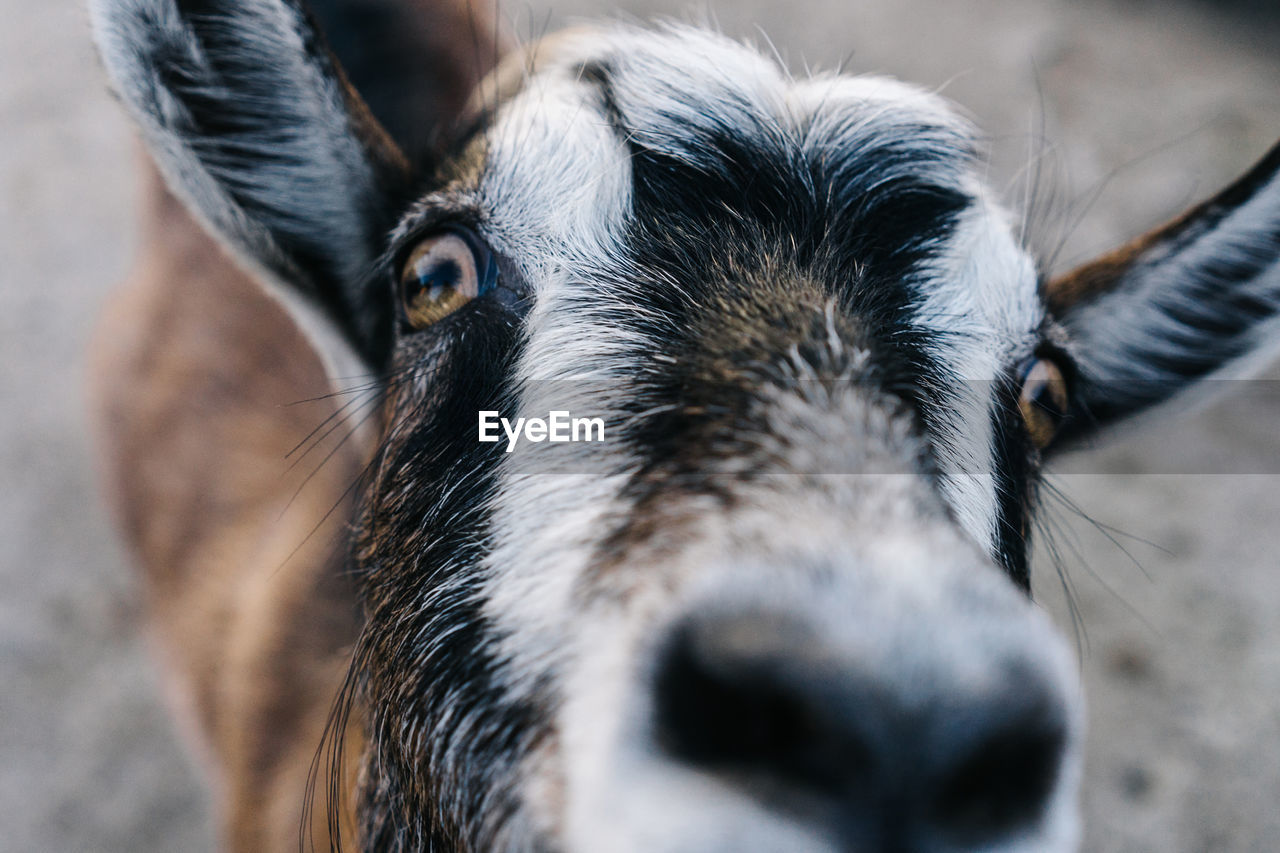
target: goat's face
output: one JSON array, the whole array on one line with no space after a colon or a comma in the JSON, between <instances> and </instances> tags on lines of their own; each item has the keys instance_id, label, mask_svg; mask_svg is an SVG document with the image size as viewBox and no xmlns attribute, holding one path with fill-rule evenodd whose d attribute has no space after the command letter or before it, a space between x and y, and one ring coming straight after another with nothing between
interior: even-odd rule
<instances>
[{"instance_id":1,"label":"goat's face","mask_svg":"<svg viewBox=\"0 0 1280 853\"><path fill-rule=\"evenodd\" d=\"M823 849L838 842L1070 846L1079 712L1068 653L1024 595L1027 504L1035 448L1017 412L1022 372L1050 343L1034 270L975 176L971 134L939 100L890 81L831 78L794 83L754 51L696 31L585 33L555 40L490 112L490 119L401 223L383 280L402 279L407 304L392 354L389 430L362 520L362 560L371 593L367 653L381 741L433 804L461 777L468 797L493 791L471 818L482 823L512 810L522 819L486 831L548 832L578 849ZM478 444L477 411L534 419L558 409L602 418L607 441L582 446ZM442 319L419 324L413 297L462 251L461 276L493 267L492 290Z\"/></svg>"},{"instance_id":2,"label":"goat's face","mask_svg":"<svg viewBox=\"0 0 1280 853\"><path fill-rule=\"evenodd\" d=\"M189 140L132 87L147 70L112 61L119 23L107 29L106 58L175 182L220 233L288 292L301 315L334 329L380 374L385 431L366 486L355 548L368 618L356 661L371 719L361 806L365 841L373 848L632 850L1073 850L1082 708L1067 647L1028 598L1027 540L1041 455L1091 415L1105 421L1160 398L1243 349L1243 343L1209 365L1142 331L1180 318L1149 292L1158 258L1117 257L1047 291L979 177L972 132L940 99L887 80L837 77L793 81L754 51L692 30L582 32L553 39L481 88L475 129L436 164L425 194L402 204L403 181L376 133L358 133L334 87L304 93L348 118L319 117L310 148L284 155L266 181L292 181L260 190L229 180L209 140L169 164L164 156ZM595 445L505 447L476 441L479 411L531 419L557 409L603 419L607 440ZM1278 209L1272 163L1233 191L1240 208ZM1272 255L1230 271L1244 287L1275 286ZM1206 257L1169 301L1225 274ZM324 186L313 171L323 158L349 170L340 189ZM191 90L164 92L187 109L210 109ZM1224 242L1261 242L1241 221ZM324 77L327 60L306 55L299 65Z\"/></svg>"}]
</instances>

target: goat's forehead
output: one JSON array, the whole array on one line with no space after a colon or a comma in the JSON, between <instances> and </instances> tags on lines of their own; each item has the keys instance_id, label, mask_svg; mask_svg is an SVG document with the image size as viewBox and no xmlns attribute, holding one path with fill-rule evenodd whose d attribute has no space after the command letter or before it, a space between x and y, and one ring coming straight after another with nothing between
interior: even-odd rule
<instances>
[{"instance_id":1,"label":"goat's forehead","mask_svg":"<svg viewBox=\"0 0 1280 853\"><path fill-rule=\"evenodd\" d=\"M675 27L647 30L619 28L568 31L538 42L524 54L510 58L477 94L477 106L500 104L485 139L492 158L527 155L542 128L582 137L610 127L629 145L690 162L715 153L715 142L729 138L755 147L763 158L854 160L887 146L914 151L918 168L934 167L927 179L951 186L960 183L975 150L973 129L939 96L889 78L832 74L794 79L770 58L748 46L702 30Z\"/></svg>"},{"instance_id":2,"label":"goat's forehead","mask_svg":"<svg viewBox=\"0 0 1280 853\"><path fill-rule=\"evenodd\" d=\"M890 78L866 75L822 74L795 79L770 57L745 44L702 29L671 26L652 30L621 27L572 29L541 40L498 72L500 81L488 96L517 100L521 97L544 100L550 83L557 97L573 100L595 100L592 89L604 82L613 106L622 107L638 133L685 130L730 129L737 133L764 132L795 140L814 131L813 123L879 122L887 133L912 127L944 129L967 141L972 130L943 97ZM567 79L581 85L576 91L556 86Z\"/></svg>"},{"instance_id":3,"label":"goat's forehead","mask_svg":"<svg viewBox=\"0 0 1280 853\"><path fill-rule=\"evenodd\" d=\"M732 202L756 203L765 174L789 197L808 196L808 216L795 216L794 229L826 229L832 221L883 233L884 219L852 220L876 212L872 202L895 192L934 194L957 206L949 238L938 241L938 287L954 293L969 280L976 284L967 301L991 314L1003 331L1023 333L1040 319L1034 267L1013 238L1008 219L979 178L976 135L970 124L939 95L884 77L829 75L793 79L769 56L717 34L679 26L650 30L615 27L566 31L539 42L521 56L510 58L478 96L496 107L490 125L476 141L455 183L482 211L488 235L499 248L531 263L534 280L548 267L581 261L593 268L602 258L618 257L646 178L719 170L742 194L722 207L733 217ZM641 160L660 158L664 165L641 176ZM784 211L773 224L779 232L792 230Z\"/></svg>"},{"instance_id":4,"label":"goat's forehead","mask_svg":"<svg viewBox=\"0 0 1280 853\"><path fill-rule=\"evenodd\" d=\"M726 219L741 218L743 205L774 220L767 224L780 239L829 238L833 227L866 236L870 244L933 239L914 295L920 323L963 335L1005 358L1028 340L1043 318L1033 263L1014 238L1008 217L981 181L974 128L940 96L889 78L839 75L792 78L769 56L717 34L679 26L650 30L616 27L570 30L543 40L506 62L476 96L490 107L491 120L454 168L447 189L425 200L428 208L446 198L477 208L487 239L523 267L534 287L594 272L625 256L641 207L651 215L659 205L641 203L652 182L676 187L685 175L719 172L717 188L736 195L713 200ZM950 212L911 209L908 215L876 205L893 194L941 199ZM959 357L958 372L990 379L988 360ZM834 257L857 266L864 258L834 246ZM921 214L946 233L921 233ZM774 200L763 190L773 180Z\"/></svg>"},{"instance_id":5,"label":"goat's forehead","mask_svg":"<svg viewBox=\"0 0 1280 853\"><path fill-rule=\"evenodd\" d=\"M833 75L793 79L773 60L747 46L705 31L672 27L654 31L620 28L569 31L536 44L524 56L512 58L476 96L492 108L490 122L453 171L453 184L481 208L498 246L525 258L533 241L571 259L579 248L590 258L615 249L638 187L644 189L635 156L661 159L673 169L724 178L741 189L748 204L769 204L749 197L758 174L768 174L782 198L809 200L811 215L795 225L820 228L827 222L872 209L868 202L898 188L909 194L923 189L982 208L972 128L941 97L888 78Z\"/></svg>"}]
</instances>

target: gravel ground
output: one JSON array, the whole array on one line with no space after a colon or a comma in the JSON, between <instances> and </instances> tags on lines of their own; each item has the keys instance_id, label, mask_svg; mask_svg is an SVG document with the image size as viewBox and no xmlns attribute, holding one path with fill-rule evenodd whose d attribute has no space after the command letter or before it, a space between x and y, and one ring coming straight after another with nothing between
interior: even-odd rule
<instances>
[{"instance_id":1,"label":"gravel ground","mask_svg":"<svg viewBox=\"0 0 1280 853\"><path fill-rule=\"evenodd\" d=\"M82 349L106 292L124 273L135 246L135 166L130 132L104 91L79 2L0 0L7 26L0 30L0 468L7 486L0 496L0 851L198 851L211 849L213 834L199 776L171 730L138 623L138 591L97 499L82 407ZM1086 850L1237 853L1280 849L1280 576L1274 555L1280 535L1280 384L1243 382L1175 422L1165 413L1101 448L1066 460L1057 481L1099 525L1059 507L1066 575L1078 612L1091 724L1084 806L1088 824ZM1032 237L1065 267L1165 217L1239 173L1280 134L1280 31L1273 17L1248 17L1268 3L1221 4L1106 0L722 0L699 5L619 0L627 15L711 16L726 31L773 44L790 65L881 71L946 91L992 135L991 175L1015 203L1036 198ZM595 0L509 4L523 33L618 7ZM1036 592L1069 632L1073 623L1053 561L1040 556Z\"/></svg>"}]
</instances>

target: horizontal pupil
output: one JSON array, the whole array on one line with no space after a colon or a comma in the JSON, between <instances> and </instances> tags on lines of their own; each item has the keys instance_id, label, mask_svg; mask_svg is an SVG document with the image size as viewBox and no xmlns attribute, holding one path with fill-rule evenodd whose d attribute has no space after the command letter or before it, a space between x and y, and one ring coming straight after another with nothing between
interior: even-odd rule
<instances>
[{"instance_id":1,"label":"horizontal pupil","mask_svg":"<svg viewBox=\"0 0 1280 853\"><path fill-rule=\"evenodd\" d=\"M1036 406L1051 415L1057 417L1062 415L1063 413L1056 400L1053 391L1048 383L1043 383L1036 391L1033 395L1032 399Z\"/></svg>"},{"instance_id":2,"label":"horizontal pupil","mask_svg":"<svg viewBox=\"0 0 1280 853\"><path fill-rule=\"evenodd\" d=\"M425 269L416 270L418 287L428 298L433 300L441 298L446 290L453 290L457 288L462 278L462 270L456 261L449 260L435 262Z\"/></svg>"}]
</instances>

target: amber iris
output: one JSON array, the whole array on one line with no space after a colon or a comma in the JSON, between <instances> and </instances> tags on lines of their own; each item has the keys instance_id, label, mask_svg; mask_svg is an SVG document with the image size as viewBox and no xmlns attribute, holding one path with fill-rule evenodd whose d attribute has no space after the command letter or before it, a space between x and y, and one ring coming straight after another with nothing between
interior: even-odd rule
<instances>
[{"instance_id":1,"label":"amber iris","mask_svg":"<svg viewBox=\"0 0 1280 853\"><path fill-rule=\"evenodd\" d=\"M1023 377L1019 398L1019 407L1028 434L1035 446L1040 449L1048 447L1057 435L1067 416L1070 402L1067 384L1062 371L1052 360L1037 358L1029 363Z\"/></svg>"},{"instance_id":2,"label":"amber iris","mask_svg":"<svg viewBox=\"0 0 1280 853\"><path fill-rule=\"evenodd\" d=\"M405 319L414 329L422 329L440 321L480 295L483 284L483 265L471 241L456 232L444 232L424 239L414 247L403 264L400 279L401 297Z\"/></svg>"}]
</instances>

